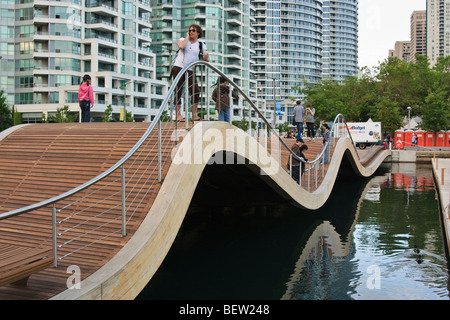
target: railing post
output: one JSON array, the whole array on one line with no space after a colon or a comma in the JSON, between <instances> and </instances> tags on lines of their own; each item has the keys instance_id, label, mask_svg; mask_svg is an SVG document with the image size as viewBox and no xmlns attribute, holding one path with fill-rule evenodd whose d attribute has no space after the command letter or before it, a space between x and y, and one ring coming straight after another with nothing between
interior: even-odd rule
<instances>
[{"instance_id":1,"label":"railing post","mask_svg":"<svg viewBox=\"0 0 450 320\"><path fill-rule=\"evenodd\" d=\"M203 72L204 66L201 65L199 66L200 70L200 98L201 108L200 106L201 114L201 119L203 116L204 106L203 102L204 102L203 96L204 92L203 88ZM192 119L195 119L196 117L197 116L193 114L192 117ZM198 113L198 108L197 111Z\"/></svg>"},{"instance_id":2,"label":"railing post","mask_svg":"<svg viewBox=\"0 0 450 320\"><path fill-rule=\"evenodd\" d=\"M318 184L318 169L317 165L314 166L315 182L315 187L317 190Z\"/></svg>"},{"instance_id":3,"label":"railing post","mask_svg":"<svg viewBox=\"0 0 450 320\"><path fill-rule=\"evenodd\" d=\"M189 98L189 80L188 71L186 71L185 76L185 99L184 103L185 109L185 126L186 130L188 130L189 114L189 108L188 104Z\"/></svg>"},{"instance_id":4,"label":"railing post","mask_svg":"<svg viewBox=\"0 0 450 320\"><path fill-rule=\"evenodd\" d=\"M292 160L292 155L290 152L289 157L289 173L291 176L291 178L293 173L292 170L292 162L293 158Z\"/></svg>"},{"instance_id":5,"label":"railing post","mask_svg":"<svg viewBox=\"0 0 450 320\"><path fill-rule=\"evenodd\" d=\"M161 129L161 121L159 118L158 125L158 182L161 182L162 180L162 167L161 169L162 163L161 144L161 134L162 136Z\"/></svg>"},{"instance_id":6,"label":"railing post","mask_svg":"<svg viewBox=\"0 0 450 320\"><path fill-rule=\"evenodd\" d=\"M232 91L232 87L231 90L229 92L229 123L232 124L232 117L234 113L233 102ZM238 106L239 104L239 99L238 101ZM219 85L220 87L220 84Z\"/></svg>"},{"instance_id":7,"label":"railing post","mask_svg":"<svg viewBox=\"0 0 450 320\"><path fill-rule=\"evenodd\" d=\"M302 163L300 160L299 167L299 185L301 188L302 184ZM306 169L306 163L305 165L305 171Z\"/></svg>"},{"instance_id":8,"label":"railing post","mask_svg":"<svg viewBox=\"0 0 450 320\"><path fill-rule=\"evenodd\" d=\"M279 162L281 168L282 166L282 162L281 153L282 149L281 144L279 138L280 140L280 136L277 132L278 139L277 140L278 145L279 157Z\"/></svg>"},{"instance_id":9,"label":"railing post","mask_svg":"<svg viewBox=\"0 0 450 320\"><path fill-rule=\"evenodd\" d=\"M324 170L325 164L323 160L325 159L323 157L322 159L322 178L324 178Z\"/></svg>"},{"instance_id":10,"label":"railing post","mask_svg":"<svg viewBox=\"0 0 450 320\"><path fill-rule=\"evenodd\" d=\"M209 108L210 104L208 103L210 102L209 97L209 68L206 68L206 120L209 121Z\"/></svg>"},{"instance_id":11,"label":"railing post","mask_svg":"<svg viewBox=\"0 0 450 320\"><path fill-rule=\"evenodd\" d=\"M126 206L125 187L125 169L123 164L122 167L121 181L122 187L122 236L126 236Z\"/></svg>"},{"instance_id":12,"label":"railing post","mask_svg":"<svg viewBox=\"0 0 450 320\"><path fill-rule=\"evenodd\" d=\"M252 123L251 110L251 106L252 105L248 104L249 121L249 130L248 132L251 137L252 133L251 135L252 130Z\"/></svg>"},{"instance_id":13,"label":"railing post","mask_svg":"<svg viewBox=\"0 0 450 320\"><path fill-rule=\"evenodd\" d=\"M52 222L53 244L53 250L54 262L54 266L56 269L58 265L57 262L57 229L56 214L56 210L55 203L53 204L52 213Z\"/></svg>"},{"instance_id":14,"label":"railing post","mask_svg":"<svg viewBox=\"0 0 450 320\"><path fill-rule=\"evenodd\" d=\"M310 192L310 186L311 182L310 184L311 180L310 182L311 178L311 170L309 170L308 173L308 192Z\"/></svg>"}]
</instances>

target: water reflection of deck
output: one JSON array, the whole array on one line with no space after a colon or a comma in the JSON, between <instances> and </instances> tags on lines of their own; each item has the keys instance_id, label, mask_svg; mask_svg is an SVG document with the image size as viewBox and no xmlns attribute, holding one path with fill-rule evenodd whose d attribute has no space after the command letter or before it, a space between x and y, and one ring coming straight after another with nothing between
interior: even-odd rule
<instances>
[{"instance_id":1,"label":"water reflection of deck","mask_svg":"<svg viewBox=\"0 0 450 320\"><path fill-rule=\"evenodd\" d=\"M306 262L312 260L319 258L322 260L333 261L345 259L348 255L350 251L351 241L349 241L351 235L358 220L361 205L364 200L375 201L379 200L380 185L387 179L385 176L378 176L371 179L366 185L358 201L355 215L346 235L340 235L330 221L325 221L315 228L303 249L288 283L286 285L286 291L281 300L287 300L295 298L295 288L299 281Z\"/></svg>"}]
</instances>

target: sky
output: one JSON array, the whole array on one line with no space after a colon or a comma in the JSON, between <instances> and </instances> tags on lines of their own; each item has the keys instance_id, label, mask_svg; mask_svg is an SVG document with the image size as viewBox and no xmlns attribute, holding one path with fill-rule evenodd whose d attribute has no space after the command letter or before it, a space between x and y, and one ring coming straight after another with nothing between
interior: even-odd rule
<instances>
[{"instance_id":1,"label":"sky","mask_svg":"<svg viewBox=\"0 0 450 320\"><path fill-rule=\"evenodd\" d=\"M377 66L388 57L388 53L389 49L394 49L396 41L410 41L410 18L413 11L426 9L426 0L359 0L359 67L367 66L372 67Z\"/></svg>"}]
</instances>

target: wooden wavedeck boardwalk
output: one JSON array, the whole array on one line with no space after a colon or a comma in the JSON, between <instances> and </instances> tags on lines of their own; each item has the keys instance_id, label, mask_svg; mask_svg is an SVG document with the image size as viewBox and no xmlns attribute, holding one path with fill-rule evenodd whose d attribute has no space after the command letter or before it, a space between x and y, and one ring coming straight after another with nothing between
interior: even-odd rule
<instances>
[{"instance_id":1,"label":"wooden wavedeck boardwalk","mask_svg":"<svg viewBox=\"0 0 450 320\"><path fill-rule=\"evenodd\" d=\"M136 143L148 128L148 123L91 123L87 124L48 124L25 126L15 131L0 141L0 213L5 212L48 199L76 187L100 174L120 160ZM136 213L128 223L126 237L119 234L104 239L60 261L57 268L51 266L30 276L27 285L10 284L0 287L0 300L28 299L43 300L49 299L67 289L68 267L76 264L81 269L81 280L86 278L100 268L123 247L136 231L145 217L157 195L162 184L156 183L141 201ZM51 218L52 208L48 206L34 211L0 221L0 245L13 245L18 243L22 246L33 248L43 245L47 246L51 245ZM305 141L309 148L306 155L309 160L314 160L323 149L321 138L313 142ZM370 151L366 151L360 156L361 162L368 162L373 154L377 153L379 149L375 148ZM163 129L163 135L170 136L174 128L167 123ZM286 167L288 152L283 150L281 156L281 164ZM94 213L86 212L84 219L97 220ZM173 145L167 145L164 155L169 158ZM295 139L284 139L289 148L294 144ZM162 169L164 175L168 170L171 164L169 160ZM156 166L149 161L146 166ZM328 167L328 163L325 167L325 174ZM141 188L147 187L142 183ZM103 206L111 205L106 202ZM151 137L155 142L157 138Z\"/></svg>"}]
</instances>

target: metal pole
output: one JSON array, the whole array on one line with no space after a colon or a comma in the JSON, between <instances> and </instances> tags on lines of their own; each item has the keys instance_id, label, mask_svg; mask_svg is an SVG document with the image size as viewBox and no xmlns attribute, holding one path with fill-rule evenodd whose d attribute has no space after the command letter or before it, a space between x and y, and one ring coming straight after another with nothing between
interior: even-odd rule
<instances>
[{"instance_id":1,"label":"metal pole","mask_svg":"<svg viewBox=\"0 0 450 320\"><path fill-rule=\"evenodd\" d=\"M218 93L216 99L218 106L218 122L220 119L221 103L221 99L220 82L220 75L218 79L217 78L217 83L216 88L218 91ZM230 102L230 106L229 110L231 110L231 104Z\"/></svg>"},{"instance_id":2,"label":"metal pole","mask_svg":"<svg viewBox=\"0 0 450 320\"><path fill-rule=\"evenodd\" d=\"M185 76L185 99L184 103L185 109L185 126L186 130L188 130L189 114L188 106L189 94L189 82L188 71L186 71Z\"/></svg>"},{"instance_id":3,"label":"metal pole","mask_svg":"<svg viewBox=\"0 0 450 320\"><path fill-rule=\"evenodd\" d=\"M301 188L302 182L302 163L300 160L299 172L300 170L299 175L299 184ZM306 166L305 164L305 168L306 170Z\"/></svg>"},{"instance_id":4,"label":"metal pole","mask_svg":"<svg viewBox=\"0 0 450 320\"><path fill-rule=\"evenodd\" d=\"M292 177L292 154L290 153L289 155L290 159L289 157L289 164L290 162L289 170Z\"/></svg>"},{"instance_id":5,"label":"metal pole","mask_svg":"<svg viewBox=\"0 0 450 320\"><path fill-rule=\"evenodd\" d=\"M229 89L229 108L230 106L229 111L230 109L229 114L229 123L232 124L232 114L231 110L232 111L233 102L232 91L232 87L230 91ZM238 101L238 107L239 105L239 99Z\"/></svg>"},{"instance_id":6,"label":"metal pole","mask_svg":"<svg viewBox=\"0 0 450 320\"><path fill-rule=\"evenodd\" d=\"M273 127L275 130L276 126L276 93L275 82L275 78L273 78L273 92L274 106L274 110L273 117L274 115L273 123Z\"/></svg>"},{"instance_id":7,"label":"metal pole","mask_svg":"<svg viewBox=\"0 0 450 320\"><path fill-rule=\"evenodd\" d=\"M54 262L54 266L56 269L58 265L57 262L57 230L56 213L56 209L55 204L53 204L52 213L52 223L53 241L53 248Z\"/></svg>"},{"instance_id":8,"label":"metal pole","mask_svg":"<svg viewBox=\"0 0 450 320\"><path fill-rule=\"evenodd\" d=\"M408 113L408 130L412 129L410 127L410 113L411 107L407 107Z\"/></svg>"},{"instance_id":9,"label":"metal pole","mask_svg":"<svg viewBox=\"0 0 450 320\"><path fill-rule=\"evenodd\" d=\"M206 118L208 122L209 120L209 100L209 68L206 68Z\"/></svg>"},{"instance_id":10,"label":"metal pole","mask_svg":"<svg viewBox=\"0 0 450 320\"><path fill-rule=\"evenodd\" d=\"M126 87L128 83L125 79L124 92L124 124L126 121Z\"/></svg>"},{"instance_id":11,"label":"metal pole","mask_svg":"<svg viewBox=\"0 0 450 320\"><path fill-rule=\"evenodd\" d=\"M203 91L204 86L203 77L203 72L204 66L200 66L200 71L201 75L200 82L200 97L201 109L200 107L201 113L201 118L203 118L204 113L204 101L203 97L204 89ZM192 115L193 120L194 119L196 118L195 115Z\"/></svg>"},{"instance_id":12,"label":"metal pole","mask_svg":"<svg viewBox=\"0 0 450 320\"><path fill-rule=\"evenodd\" d=\"M126 236L126 210L125 183L125 169L123 164L122 167L122 175L121 179L122 185L122 230L122 236Z\"/></svg>"},{"instance_id":13,"label":"metal pole","mask_svg":"<svg viewBox=\"0 0 450 320\"><path fill-rule=\"evenodd\" d=\"M317 190L318 184L318 166L314 166L314 169L315 173L314 171L315 177L315 187Z\"/></svg>"},{"instance_id":14,"label":"metal pole","mask_svg":"<svg viewBox=\"0 0 450 320\"><path fill-rule=\"evenodd\" d=\"M159 120L158 123L158 181L161 182L162 180L162 163L161 144L161 124L161 120Z\"/></svg>"},{"instance_id":15,"label":"metal pole","mask_svg":"<svg viewBox=\"0 0 450 320\"><path fill-rule=\"evenodd\" d=\"M310 192L310 186L311 182L310 184L311 176L311 170L309 170L308 173L308 192Z\"/></svg>"},{"instance_id":16,"label":"metal pole","mask_svg":"<svg viewBox=\"0 0 450 320\"><path fill-rule=\"evenodd\" d=\"M249 103L248 107L249 119L249 135L251 136L252 123L251 114L251 106Z\"/></svg>"}]
</instances>

